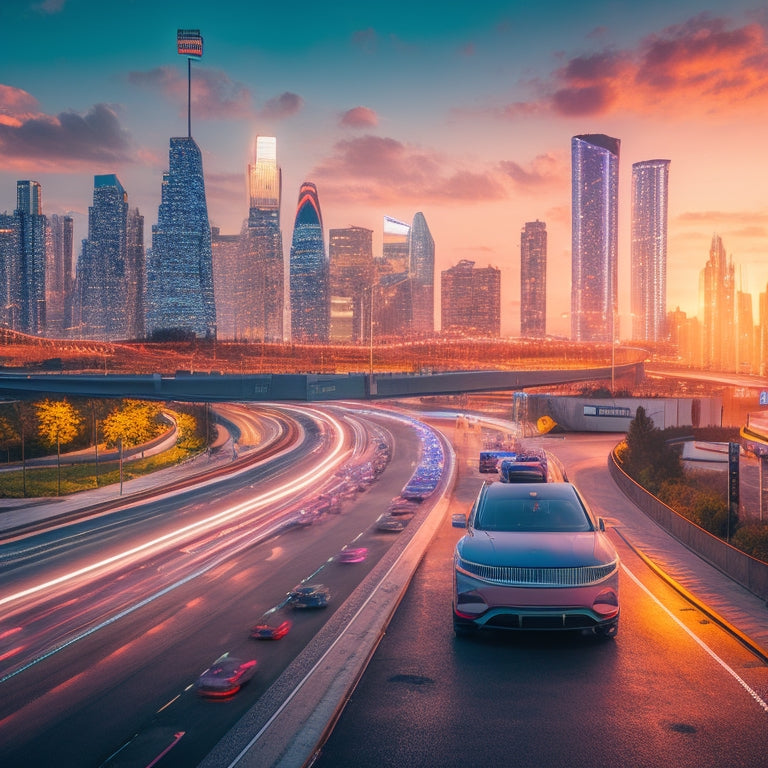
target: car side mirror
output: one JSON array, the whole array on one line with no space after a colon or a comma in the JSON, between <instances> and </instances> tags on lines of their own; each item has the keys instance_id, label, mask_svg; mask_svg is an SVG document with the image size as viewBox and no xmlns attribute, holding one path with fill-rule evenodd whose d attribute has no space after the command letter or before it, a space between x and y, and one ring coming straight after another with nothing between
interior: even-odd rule
<instances>
[{"instance_id":1,"label":"car side mirror","mask_svg":"<svg viewBox=\"0 0 768 768\"><path fill-rule=\"evenodd\" d=\"M601 516L598 519L598 526L600 530L600 531L605 532L606 529L604 520Z\"/></svg>"},{"instance_id":2,"label":"car side mirror","mask_svg":"<svg viewBox=\"0 0 768 768\"><path fill-rule=\"evenodd\" d=\"M466 528L467 524L466 516L461 513L452 514L452 527L457 528Z\"/></svg>"}]
</instances>

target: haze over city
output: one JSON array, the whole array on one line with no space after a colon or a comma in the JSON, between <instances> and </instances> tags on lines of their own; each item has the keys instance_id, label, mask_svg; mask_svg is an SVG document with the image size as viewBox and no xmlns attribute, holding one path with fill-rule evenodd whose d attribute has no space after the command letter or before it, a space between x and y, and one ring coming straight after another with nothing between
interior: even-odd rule
<instances>
[{"instance_id":1,"label":"haze over city","mask_svg":"<svg viewBox=\"0 0 768 768\"><path fill-rule=\"evenodd\" d=\"M176 29L199 28L206 44L202 60L192 64L192 134L202 150L210 221L224 233L237 233L247 215L246 171L256 135L275 135L283 178L282 227L289 243L299 188L304 180L316 183L326 228L360 226L374 230L374 253L380 253L383 215L409 221L422 210L436 242L435 276L464 258L502 270L502 333L519 333L520 230L526 221L545 220L548 232L548 332L567 334L569 330L571 234L570 138L575 134L603 133L620 139L619 309L623 336L629 332L630 181L632 163L659 157L671 160L667 308L698 313L698 274L706 262L713 233L719 234L736 267L737 283L757 296L768 284L768 213L762 188L768 172L768 153L762 152L762 119L768 100L768 10L754 2L630 3L482 2L469 9L458 4L352 3L277 5L130 2L116 6L85 0L9 1L0 8L0 22L7 33L0 56L0 210L13 211L18 178L41 182L44 214L67 213L75 217L76 255L85 236L95 174L116 173L149 229L156 221L163 172L168 168L168 138L186 135L186 61L176 53Z\"/></svg>"}]
</instances>

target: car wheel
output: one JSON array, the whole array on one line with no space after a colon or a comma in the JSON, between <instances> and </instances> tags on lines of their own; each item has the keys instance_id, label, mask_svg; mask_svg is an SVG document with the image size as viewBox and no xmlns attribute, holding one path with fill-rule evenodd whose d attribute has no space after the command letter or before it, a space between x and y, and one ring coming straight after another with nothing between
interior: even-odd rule
<instances>
[{"instance_id":1,"label":"car wheel","mask_svg":"<svg viewBox=\"0 0 768 768\"><path fill-rule=\"evenodd\" d=\"M595 635L600 638L605 639L610 639L615 638L618 632L618 620L609 624L600 626L595 628Z\"/></svg>"}]
</instances>

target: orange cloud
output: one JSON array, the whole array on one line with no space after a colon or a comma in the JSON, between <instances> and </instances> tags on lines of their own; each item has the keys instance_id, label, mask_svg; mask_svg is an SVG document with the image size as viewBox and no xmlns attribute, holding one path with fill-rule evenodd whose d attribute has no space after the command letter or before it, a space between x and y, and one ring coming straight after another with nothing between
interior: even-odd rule
<instances>
[{"instance_id":1,"label":"orange cloud","mask_svg":"<svg viewBox=\"0 0 768 768\"><path fill-rule=\"evenodd\" d=\"M597 116L624 111L642 114L662 113L666 115L721 114L732 116L735 111L752 111L768 107L768 45L765 28L756 22L733 28L725 18L714 18L703 13L681 24L668 27L643 39L636 48L622 51L608 49L571 58L546 81L535 84L537 90L546 94L543 98L510 105L496 111L502 118L548 110L563 116Z\"/></svg>"},{"instance_id":2,"label":"orange cloud","mask_svg":"<svg viewBox=\"0 0 768 768\"><path fill-rule=\"evenodd\" d=\"M504 174L513 182L516 187L526 190L554 187L559 188L568 183L569 175L569 169L553 154L548 153L537 156L526 168L514 161L501 161L499 165Z\"/></svg>"}]
</instances>

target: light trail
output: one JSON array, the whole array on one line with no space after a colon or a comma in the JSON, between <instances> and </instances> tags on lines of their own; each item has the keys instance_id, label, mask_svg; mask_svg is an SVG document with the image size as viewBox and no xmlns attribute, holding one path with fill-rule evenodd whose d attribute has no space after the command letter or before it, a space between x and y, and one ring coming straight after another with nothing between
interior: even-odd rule
<instances>
[{"instance_id":1,"label":"light trail","mask_svg":"<svg viewBox=\"0 0 768 768\"><path fill-rule=\"evenodd\" d=\"M332 444L330 453L314 467L312 472L303 472L300 478L282 486L277 490L265 493L205 518L135 546L62 575L0 598L0 607L6 606L29 597L73 581L81 577L126 561L139 554L147 554L158 549L187 539L190 535L207 531L222 523L235 519L244 514L276 502L316 484L318 475L328 470L340 462L345 450L344 430L340 422L331 415L310 409L312 412L319 421L327 420L335 431L336 440ZM299 412L299 409L286 408L292 410Z\"/></svg>"}]
</instances>

